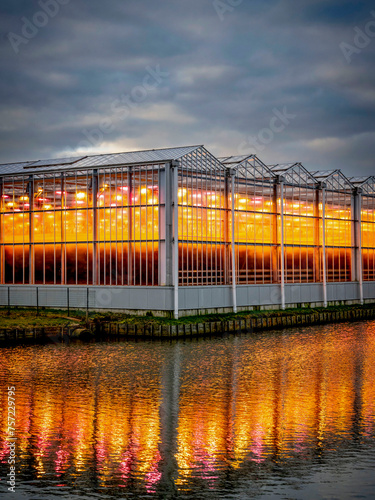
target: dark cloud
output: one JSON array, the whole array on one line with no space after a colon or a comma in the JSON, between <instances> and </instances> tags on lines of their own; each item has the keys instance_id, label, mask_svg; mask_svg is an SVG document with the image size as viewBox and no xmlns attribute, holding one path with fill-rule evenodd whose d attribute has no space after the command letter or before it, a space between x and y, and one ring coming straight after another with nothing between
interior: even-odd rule
<instances>
[{"instance_id":1,"label":"dark cloud","mask_svg":"<svg viewBox=\"0 0 375 500\"><path fill-rule=\"evenodd\" d=\"M0 49L0 162L58 156L75 151L102 152L202 143L216 155L234 154L245 147L271 163L293 160L302 161L309 169L342 168L347 175L374 174L373 159L375 151L375 35L363 41L361 49L355 47L356 28L363 30L372 18L372 3L364 1L244 1L234 8L231 1L182 0L174 3L139 0L135 2L89 0L72 0L58 7L58 12L25 43L18 45L19 53L15 53L9 40L9 33L20 35L26 19L34 23L36 13L41 11L40 2L3 0L0 9L1 44ZM276 110L285 110L293 117L283 129L273 133L272 140L255 145L253 139L265 136ZM356 49L349 65L341 47L343 41ZM164 75L158 80L151 76L157 72ZM154 88L147 87L151 77Z\"/></svg>"}]
</instances>

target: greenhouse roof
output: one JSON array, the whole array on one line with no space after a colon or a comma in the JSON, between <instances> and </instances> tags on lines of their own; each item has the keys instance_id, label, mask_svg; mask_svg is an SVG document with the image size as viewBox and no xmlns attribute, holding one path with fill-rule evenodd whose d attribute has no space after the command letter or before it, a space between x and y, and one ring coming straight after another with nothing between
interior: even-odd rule
<instances>
[{"instance_id":1,"label":"greenhouse roof","mask_svg":"<svg viewBox=\"0 0 375 500\"><path fill-rule=\"evenodd\" d=\"M36 172L43 172L51 170L81 169L101 167L140 164L150 164L177 160L197 150L202 148L202 146L186 146L173 148L156 149L140 151L119 153L94 155L63 158L15 163L0 164L0 174L22 174Z\"/></svg>"},{"instance_id":2,"label":"greenhouse roof","mask_svg":"<svg viewBox=\"0 0 375 500\"><path fill-rule=\"evenodd\" d=\"M349 179L353 185L359 188L359 187L363 190L361 191L367 195L375 196L375 176L360 176L362 177L356 176L358 177L352 177Z\"/></svg>"},{"instance_id":3,"label":"greenhouse roof","mask_svg":"<svg viewBox=\"0 0 375 500\"><path fill-rule=\"evenodd\" d=\"M275 175L281 175L285 178L286 182L299 185L308 184L311 186L311 184L315 185L319 181L299 162L291 163L284 163L272 165L268 166Z\"/></svg>"},{"instance_id":4,"label":"greenhouse roof","mask_svg":"<svg viewBox=\"0 0 375 500\"><path fill-rule=\"evenodd\" d=\"M358 176L354 177L350 177L349 179L351 183L357 186L359 186L367 182L373 182L374 178L373 176Z\"/></svg>"},{"instance_id":5,"label":"greenhouse roof","mask_svg":"<svg viewBox=\"0 0 375 500\"><path fill-rule=\"evenodd\" d=\"M336 170L318 171L310 172L318 181L323 182L329 187L336 190L344 189L345 190L354 188L354 186L350 180L345 176L341 170L337 169Z\"/></svg>"},{"instance_id":6,"label":"greenhouse roof","mask_svg":"<svg viewBox=\"0 0 375 500\"><path fill-rule=\"evenodd\" d=\"M227 165L238 164L246 160L257 158L254 154L249 154L251 155L242 155L232 156L220 157L218 158L222 163Z\"/></svg>"},{"instance_id":7,"label":"greenhouse roof","mask_svg":"<svg viewBox=\"0 0 375 500\"><path fill-rule=\"evenodd\" d=\"M84 170L92 168L155 164L181 160L180 166L184 169L209 172L214 170L218 173L233 169L237 175L245 179L252 178L257 181L261 179L275 179L278 174L285 177L287 181L292 183L311 184L323 181L333 189L352 189L360 186L373 189L375 177L354 177L348 178L339 170L315 171L310 172L300 163L281 163L268 166L264 163L254 154L228 156L217 158L208 151L201 145L179 147L144 150L138 151L106 154L86 155L53 159L27 161L23 162L0 164L0 175L25 175L67 170Z\"/></svg>"},{"instance_id":8,"label":"greenhouse roof","mask_svg":"<svg viewBox=\"0 0 375 500\"><path fill-rule=\"evenodd\" d=\"M270 171L269 167L262 162L256 155L253 154L249 155L234 156L224 157L219 157L219 159L223 164L229 168L233 168L239 176L246 178L251 177L255 179L274 178L274 174Z\"/></svg>"}]
</instances>

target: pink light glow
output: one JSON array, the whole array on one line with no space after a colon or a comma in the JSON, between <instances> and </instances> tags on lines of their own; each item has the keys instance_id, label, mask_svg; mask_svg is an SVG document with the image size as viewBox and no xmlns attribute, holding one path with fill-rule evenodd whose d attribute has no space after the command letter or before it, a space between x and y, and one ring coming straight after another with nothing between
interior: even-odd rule
<instances>
[{"instance_id":1,"label":"pink light glow","mask_svg":"<svg viewBox=\"0 0 375 500\"><path fill-rule=\"evenodd\" d=\"M145 478L146 483L146 488L148 492L152 491L152 486L158 482L161 478L162 474L158 470L158 465L161 459L161 456L159 451L157 451L156 456L155 456L150 470L146 473Z\"/></svg>"},{"instance_id":2,"label":"pink light glow","mask_svg":"<svg viewBox=\"0 0 375 500\"><path fill-rule=\"evenodd\" d=\"M264 430L261 426L257 426L253 433L253 443L250 449L254 456L253 461L257 463L265 462L264 461L265 459L263 455L262 457L263 451L264 442L265 434Z\"/></svg>"},{"instance_id":3,"label":"pink light glow","mask_svg":"<svg viewBox=\"0 0 375 500\"><path fill-rule=\"evenodd\" d=\"M126 480L128 477L131 471L131 465L132 459L131 455L129 451L126 451L123 455L122 460L120 463L119 470L121 474L122 479Z\"/></svg>"},{"instance_id":4,"label":"pink light glow","mask_svg":"<svg viewBox=\"0 0 375 500\"><path fill-rule=\"evenodd\" d=\"M61 445L60 445L58 450L56 454L55 467L56 472L61 474L66 468L68 464L69 454L66 450L63 449Z\"/></svg>"}]
</instances>

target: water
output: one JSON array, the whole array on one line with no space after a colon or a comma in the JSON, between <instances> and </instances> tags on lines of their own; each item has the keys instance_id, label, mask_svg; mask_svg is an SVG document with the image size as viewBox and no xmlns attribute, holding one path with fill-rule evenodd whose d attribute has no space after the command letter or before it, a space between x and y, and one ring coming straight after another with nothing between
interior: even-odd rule
<instances>
[{"instance_id":1,"label":"water","mask_svg":"<svg viewBox=\"0 0 375 500\"><path fill-rule=\"evenodd\" d=\"M324 326L223 338L164 342L80 343L1 348L0 398L2 411L0 415L0 497L12 499L105 498L138 499L146 498L235 499L318 499L375 498L375 321ZM17 447L16 494L6 492L5 476L9 472L7 438L7 386L15 385Z\"/></svg>"}]
</instances>

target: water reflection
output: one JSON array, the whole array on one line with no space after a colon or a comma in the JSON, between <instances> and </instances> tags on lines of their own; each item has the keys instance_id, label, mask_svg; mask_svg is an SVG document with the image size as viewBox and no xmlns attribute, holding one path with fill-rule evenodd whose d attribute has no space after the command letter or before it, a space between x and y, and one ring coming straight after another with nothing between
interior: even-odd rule
<instances>
[{"instance_id":1,"label":"water reflection","mask_svg":"<svg viewBox=\"0 0 375 500\"><path fill-rule=\"evenodd\" d=\"M95 492L101 496L161 494L163 498L190 492L197 499L199 495L238 489L244 479L263 474L266 480L275 467L292 467L295 475L302 468L349 449L356 443L372 447L375 433L375 322L335 325L245 337L166 343L141 343L83 344L20 347L1 350L1 391L2 409L7 407L7 385L16 386L18 480L19 490L31 498L37 487L39 496L54 498L53 491L90 497ZM7 413L0 414L1 440L0 444L1 478L8 472L6 437Z\"/></svg>"}]
</instances>

